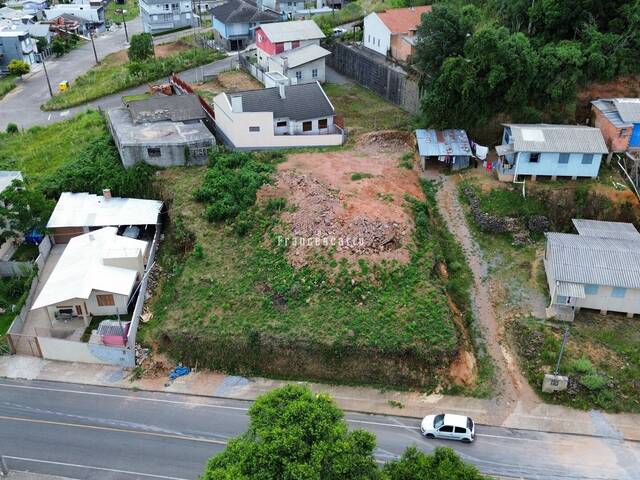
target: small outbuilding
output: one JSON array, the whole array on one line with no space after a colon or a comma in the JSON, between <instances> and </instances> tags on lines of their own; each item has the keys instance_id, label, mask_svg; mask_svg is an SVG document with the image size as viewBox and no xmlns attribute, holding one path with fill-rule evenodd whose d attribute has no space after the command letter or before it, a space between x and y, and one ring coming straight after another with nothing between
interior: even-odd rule
<instances>
[{"instance_id":1,"label":"small outbuilding","mask_svg":"<svg viewBox=\"0 0 640 480\"><path fill-rule=\"evenodd\" d=\"M418 129L415 132L418 150L420 157L422 169L426 170L428 162L439 162L451 167L452 170L459 170L469 167L471 158L473 153L466 131L457 129L441 130L443 131Z\"/></svg>"}]
</instances>

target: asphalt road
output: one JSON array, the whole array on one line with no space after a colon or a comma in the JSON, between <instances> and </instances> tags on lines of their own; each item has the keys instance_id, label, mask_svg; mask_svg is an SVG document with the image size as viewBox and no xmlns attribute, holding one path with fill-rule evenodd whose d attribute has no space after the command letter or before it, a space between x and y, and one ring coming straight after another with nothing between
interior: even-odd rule
<instances>
[{"instance_id":1,"label":"asphalt road","mask_svg":"<svg viewBox=\"0 0 640 480\"><path fill-rule=\"evenodd\" d=\"M55 383L0 379L0 448L10 468L90 480L135 479L195 479L202 471L207 459L222 450L227 440L246 430L248 402ZM419 421L405 418L348 413L346 418L352 428L364 428L376 434L378 440L377 459L381 462L398 457L406 447L413 444L428 452L440 444L455 448L465 460L474 463L486 474L536 479L640 479L640 444L616 439L568 435L478 426L476 443L470 445L422 438L418 430Z\"/></svg>"},{"instance_id":2,"label":"asphalt road","mask_svg":"<svg viewBox=\"0 0 640 480\"><path fill-rule=\"evenodd\" d=\"M121 106L121 96L142 92L148 89L146 84L96 100L80 106L65 110L48 112L44 112L40 108L50 97L42 64L37 64L32 67L34 71L19 81L17 87L0 100L0 130L4 131L8 123L15 123L21 128L54 123L71 117L89 108L106 110ZM59 58L51 57L46 61L46 66L54 93L56 94L59 82L66 80L71 82L96 64L91 42L85 42L79 47ZM109 54L128 48L123 28L102 34L95 40L96 53L100 60ZM225 59L219 62L184 72L185 79L193 81L204 71L208 73L216 73L230 67L231 59ZM182 36L193 34L193 30L186 30L156 37L153 41L157 44L173 41ZM127 23L129 35L142 32L142 27L139 17Z\"/></svg>"}]
</instances>

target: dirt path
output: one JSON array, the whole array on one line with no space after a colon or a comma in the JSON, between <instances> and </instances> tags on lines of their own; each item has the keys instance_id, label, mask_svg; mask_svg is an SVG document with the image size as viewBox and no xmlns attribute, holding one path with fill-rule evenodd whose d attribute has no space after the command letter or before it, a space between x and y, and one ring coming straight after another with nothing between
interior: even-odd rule
<instances>
[{"instance_id":1,"label":"dirt path","mask_svg":"<svg viewBox=\"0 0 640 480\"><path fill-rule=\"evenodd\" d=\"M505 342L504 326L499 322L491 300L493 295L487 274L487 267L479 247L473 239L465 218L463 209L458 199L455 179L450 176L446 176L430 171L425 176L430 179L439 182L441 186L438 191L438 205L449 229L463 248L474 277L474 284L472 295L475 319L485 341L487 350L495 363L498 395L495 400L497 421L503 421L515 408L517 403L538 404L540 400L521 373L515 359Z\"/></svg>"}]
</instances>

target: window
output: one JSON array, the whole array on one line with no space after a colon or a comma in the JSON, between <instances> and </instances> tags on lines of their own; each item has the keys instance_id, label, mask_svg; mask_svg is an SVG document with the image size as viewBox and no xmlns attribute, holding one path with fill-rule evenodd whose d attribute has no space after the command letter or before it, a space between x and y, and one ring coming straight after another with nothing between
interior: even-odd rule
<instances>
[{"instance_id":1,"label":"window","mask_svg":"<svg viewBox=\"0 0 640 480\"><path fill-rule=\"evenodd\" d=\"M303 77L302 72L303 71L296 71L296 79L299 81L301 81Z\"/></svg>"},{"instance_id":2,"label":"window","mask_svg":"<svg viewBox=\"0 0 640 480\"><path fill-rule=\"evenodd\" d=\"M465 428L461 427L455 427L455 433L460 434L466 434L467 432Z\"/></svg>"},{"instance_id":3,"label":"window","mask_svg":"<svg viewBox=\"0 0 640 480\"><path fill-rule=\"evenodd\" d=\"M165 4L164 7L165 10L169 10L170 8L169 4Z\"/></svg>"},{"instance_id":4,"label":"window","mask_svg":"<svg viewBox=\"0 0 640 480\"><path fill-rule=\"evenodd\" d=\"M612 290L612 294L610 295L614 298L623 298L625 297L626 289L621 287L614 287Z\"/></svg>"},{"instance_id":5,"label":"window","mask_svg":"<svg viewBox=\"0 0 640 480\"><path fill-rule=\"evenodd\" d=\"M584 287L585 293L588 295L596 295L598 292L598 285L592 284L585 284Z\"/></svg>"},{"instance_id":6,"label":"window","mask_svg":"<svg viewBox=\"0 0 640 480\"><path fill-rule=\"evenodd\" d=\"M306 121L304 122L303 123L303 132L307 132L312 130L312 122L310 121Z\"/></svg>"},{"instance_id":7,"label":"window","mask_svg":"<svg viewBox=\"0 0 640 480\"><path fill-rule=\"evenodd\" d=\"M324 129L328 128L328 120L326 119L320 119L318 122L318 128L320 129Z\"/></svg>"},{"instance_id":8,"label":"window","mask_svg":"<svg viewBox=\"0 0 640 480\"><path fill-rule=\"evenodd\" d=\"M314 79L318 77L318 69L314 69L316 68L312 69L312 78L314 78Z\"/></svg>"},{"instance_id":9,"label":"window","mask_svg":"<svg viewBox=\"0 0 640 480\"><path fill-rule=\"evenodd\" d=\"M147 153L149 157L159 157L161 156L161 152L160 148L147 148Z\"/></svg>"},{"instance_id":10,"label":"window","mask_svg":"<svg viewBox=\"0 0 640 480\"><path fill-rule=\"evenodd\" d=\"M559 156L559 164L568 164L569 162L569 156L571 156L567 153L561 153Z\"/></svg>"},{"instance_id":11,"label":"window","mask_svg":"<svg viewBox=\"0 0 640 480\"><path fill-rule=\"evenodd\" d=\"M529 163L538 163L540 154L532 152L531 154L530 152Z\"/></svg>"},{"instance_id":12,"label":"window","mask_svg":"<svg viewBox=\"0 0 640 480\"><path fill-rule=\"evenodd\" d=\"M278 121L276 124L277 127L286 127L287 125L287 121Z\"/></svg>"},{"instance_id":13,"label":"window","mask_svg":"<svg viewBox=\"0 0 640 480\"><path fill-rule=\"evenodd\" d=\"M593 155L591 154L583 154L582 160L582 164L592 164L593 160Z\"/></svg>"},{"instance_id":14,"label":"window","mask_svg":"<svg viewBox=\"0 0 640 480\"><path fill-rule=\"evenodd\" d=\"M434 428L438 429L438 428L442 426L444 421L444 414L438 414L440 415L436 415L434 419Z\"/></svg>"},{"instance_id":15,"label":"window","mask_svg":"<svg viewBox=\"0 0 640 480\"><path fill-rule=\"evenodd\" d=\"M445 425L439 429L439 432L448 433L452 433L453 431L453 426L447 425Z\"/></svg>"},{"instance_id":16,"label":"window","mask_svg":"<svg viewBox=\"0 0 640 480\"><path fill-rule=\"evenodd\" d=\"M380 47L380 39L378 39L377 42L378 47Z\"/></svg>"},{"instance_id":17,"label":"window","mask_svg":"<svg viewBox=\"0 0 640 480\"><path fill-rule=\"evenodd\" d=\"M206 157L207 155L207 148L194 148L190 149L190 155L195 158L199 158Z\"/></svg>"},{"instance_id":18,"label":"window","mask_svg":"<svg viewBox=\"0 0 640 480\"><path fill-rule=\"evenodd\" d=\"M82 307L81 305L76 305L75 308L76 308L76 312L78 315L82 315L83 314Z\"/></svg>"},{"instance_id":19,"label":"window","mask_svg":"<svg viewBox=\"0 0 640 480\"><path fill-rule=\"evenodd\" d=\"M99 294L95 296L99 307L110 306L114 306L115 304L114 298L112 294L107 294L99 295Z\"/></svg>"},{"instance_id":20,"label":"window","mask_svg":"<svg viewBox=\"0 0 640 480\"><path fill-rule=\"evenodd\" d=\"M629 132L630 129L625 128L621 128L619 136L622 138L628 136Z\"/></svg>"},{"instance_id":21,"label":"window","mask_svg":"<svg viewBox=\"0 0 640 480\"><path fill-rule=\"evenodd\" d=\"M371 37L372 36L368 35L368 43L371 43Z\"/></svg>"},{"instance_id":22,"label":"window","mask_svg":"<svg viewBox=\"0 0 640 480\"><path fill-rule=\"evenodd\" d=\"M249 128L249 132L260 132L260 127L258 126L250 126Z\"/></svg>"},{"instance_id":23,"label":"window","mask_svg":"<svg viewBox=\"0 0 640 480\"><path fill-rule=\"evenodd\" d=\"M557 295L555 303L559 305L564 305L569 303L569 297L568 297L561 295Z\"/></svg>"}]
</instances>

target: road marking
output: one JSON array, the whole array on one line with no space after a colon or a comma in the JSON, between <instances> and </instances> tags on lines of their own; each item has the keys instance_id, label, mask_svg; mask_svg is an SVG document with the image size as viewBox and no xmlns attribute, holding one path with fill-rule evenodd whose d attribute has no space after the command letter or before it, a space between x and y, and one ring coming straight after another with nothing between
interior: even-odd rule
<instances>
[{"instance_id":1,"label":"road marking","mask_svg":"<svg viewBox=\"0 0 640 480\"><path fill-rule=\"evenodd\" d=\"M110 394L98 392L91 392L74 390L50 388L46 387L40 387L21 385L16 385L0 383L0 387L6 387L22 389L27 389L75 394L93 396L99 396L132 400L140 400L153 402L204 407L243 411L248 411L249 409L245 407L240 407L221 405L190 402L171 400L143 397L117 394ZM174 392L166 392L170 394Z\"/></svg>"},{"instance_id":2,"label":"road marking","mask_svg":"<svg viewBox=\"0 0 640 480\"><path fill-rule=\"evenodd\" d=\"M227 445L226 441L179 435L161 433L111 427L62 422L38 419L32 419L21 417L0 416L0 420L13 421L51 425L78 428L126 433L176 439L221 445Z\"/></svg>"},{"instance_id":3,"label":"road marking","mask_svg":"<svg viewBox=\"0 0 640 480\"><path fill-rule=\"evenodd\" d=\"M419 427L400 424L394 424L378 422L348 419L347 417L346 421L350 423L357 423L373 425L400 428L415 430L419 430Z\"/></svg>"},{"instance_id":4,"label":"road marking","mask_svg":"<svg viewBox=\"0 0 640 480\"><path fill-rule=\"evenodd\" d=\"M155 478L169 480L189 480L183 478L160 475L138 472L92 466L60 462L12 456L4 455L4 458L15 460L36 463L40 463L77 468L81 468L104 471L138 476L142 476Z\"/></svg>"}]
</instances>

